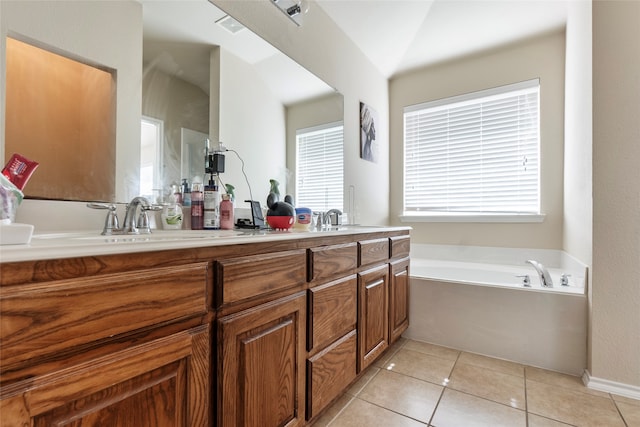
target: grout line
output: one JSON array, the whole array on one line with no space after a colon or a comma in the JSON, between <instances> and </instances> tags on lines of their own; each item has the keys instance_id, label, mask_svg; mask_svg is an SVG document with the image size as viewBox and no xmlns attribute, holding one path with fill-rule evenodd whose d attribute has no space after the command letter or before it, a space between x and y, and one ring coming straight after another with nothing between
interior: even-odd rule
<instances>
[{"instance_id":1,"label":"grout line","mask_svg":"<svg viewBox=\"0 0 640 427\"><path fill-rule=\"evenodd\" d=\"M619 408L618 403L613 397L610 392L609 394L608 392L609 396L613 402L616 409L625 426L625 427L629 427L628 423L627 423L625 418Z\"/></svg>"},{"instance_id":2,"label":"grout line","mask_svg":"<svg viewBox=\"0 0 640 427\"><path fill-rule=\"evenodd\" d=\"M445 390L449 387L447 381L447 385L442 386L442 384L440 384L443 388L439 398L436 404L429 420L427 424L431 426L437 410L444 395ZM463 352L459 351L455 361L448 376L449 380L455 368L462 353Z\"/></svg>"},{"instance_id":3,"label":"grout line","mask_svg":"<svg viewBox=\"0 0 640 427\"><path fill-rule=\"evenodd\" d=\"M528 395L527 384L527 371L526 366L523 370L524 393L525 403L525 416L526 426L529 427L530 422L529 421Z\"/></svg>"},{"instance_id":4,"label":"grout line","mask_svg":"<svg viewBox=\"0 0 640 427\"><path fill-rule=\"evenodd\" d=\"M349 401L344 405L326 425L326 427L330 427L331 424L337 419L339 415L343 413L346 409L353 401L356 397L349 395L351 397Z\"/></svg>"},{"instance_id":5,"label":"grout line","mask_svg":"<svg viewBox=\"0 0 640 427\"><path fill-rule=\"evenodd\" d=\"M393 413L401 416L415 421L426 426L428 426L431 424L428 422L424 422L420 420L392 409L370 401L356 397L356 398L353 399L357 399L369 404L376 406L382 409Z\"/></svg>"}]
</instances>

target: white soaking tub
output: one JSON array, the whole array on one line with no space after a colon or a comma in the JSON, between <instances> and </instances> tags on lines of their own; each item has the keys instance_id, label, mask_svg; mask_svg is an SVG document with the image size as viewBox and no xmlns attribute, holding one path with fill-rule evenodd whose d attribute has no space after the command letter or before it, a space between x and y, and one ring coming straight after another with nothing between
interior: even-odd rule
<instances>
[{"instance_id":1,"label":"white soaking tub","mask_svg":"<svg viewBox=\"0 0 640 427\"><path fill-rule=\"evenodd\" d=\"M463 247L412 244L410 275L410 325L404 336L409 338L580 376L586 367L587 341L587 326L586 267L559 251L495 248ZM526 263L526 259L534 259L546 265L554 283L552 288L541 288L538 274L532 265ZM561 274L569 274L569 286L560 286ZM529 275L530 287L524 287L522 275Z\"/></svg>"}]
</instances>

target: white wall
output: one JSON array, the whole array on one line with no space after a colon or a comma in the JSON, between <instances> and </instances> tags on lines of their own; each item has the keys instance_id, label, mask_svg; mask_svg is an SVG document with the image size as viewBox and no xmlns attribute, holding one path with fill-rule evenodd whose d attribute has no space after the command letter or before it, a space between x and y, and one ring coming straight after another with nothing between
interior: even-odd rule
<instances>
[{"instance_id":1,"label":"white wall","mask_svg":"<svg viewBox=\"0 0 640 427\"><path fill-rule=\"evenodd\" d=\"M303 16L303 24L299 28L268 0L250 1L224 0L209 0L232 16L343 94L344 98L345 166L345 199L350 185L355 186L357 207L360 223L372 225L388 223L389 185L389 134L387 121L388 113L388 92L387 81L364 55L321 9L312 2L308 13ZM359 158L359 101L367 103L378 112L382 122L377 130L380 146L380 160L375 164Z\"/></svg>"},{"instance_id":2,"label":"white wall","mask_svg":"<svg viewBox=\"0 0 640 427\"><path fill-rule=\"evenodd\" d=\"M506 224L488 223L404 223L413 227L412 241L417 243L562 249L563 197L563 131L565 38L563 30L506 47L407 73L394 78L390 81L391 141L391 189L391 219L393 224L400 224L398 217L403 211L403 108L410 105L536 78L540 78L541 142L541 209L546 216L543 223Z\"/></svg>"},{"instance_id":3,"label":"white wall","mask_svg":"<svg viewBox=\"0 0 640 427\"><path fill-rule=\"evenodd\" d=\"M256 73L253 67L222 48L220 52L220 100L219 107L220 139L228 149L234 149L245 162L245 170L251 186L253 198L265 206L270 187L269 178L279 180L281 194L285 195L287 182L285 108ZM224 183L234 185L236 194L236 207L249 207L243 201L250 199L250 194L241 169L241 163L235 153L227 152L226 157L225 173L221 175Z\"/></svg>"},{"instance_id":4,"label":"white wall","mask_svg":"<svg viewBox=\"0 0 640 427\"><path fill-rule=\"evenodd\" d=\"M0 158L4 166L5 111L6 37L10 36L56 52L116 70L117 74L116 185L116 200L128 200L135 195L128 193L128 182L138 182L139 176L128 176L124 171L138 170L139 160L141 86L142 71L141 67L142 49L142 5L134 1L93 1L89 2L67 1L0 1Z\"/></svg>"},{"instance_id":5,"label":"white wall","mask_svg":"<svg viewBox=\"0 0 640 427\"><path fill-rule=\"evenodd\" d=\"M607 381L625 384L640 397L640 119L640 2L608 1L594 1L593 7L593 252L591 341L590 386L609 385Z\"/></svg>"},{"instance_id":6,"label":"white wall","mask_svg":"<svg viewBox=\"0 0 640 427\"><path fill-rule=\"evenodd\" d=\"M580 2L568 2L568 19L566 31L566 57L564 155L564 182L563 249L589 266L592 260L592 131L592 59L591 2L582 1Z\"/></svg>"}]
</instances>

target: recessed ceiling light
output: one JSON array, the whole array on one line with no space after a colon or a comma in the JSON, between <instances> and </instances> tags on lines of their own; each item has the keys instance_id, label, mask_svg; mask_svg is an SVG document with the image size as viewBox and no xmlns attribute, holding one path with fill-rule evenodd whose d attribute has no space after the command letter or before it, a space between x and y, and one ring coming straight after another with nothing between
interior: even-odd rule
<instances>
[{"instance_id":1,"label":"recessed ceiling light","mask_svg":"<svg viewBox=\"0 0 640 427\"><path fill-rule=\"evenodd\" d=\"M217 24L224 28L231 33L235 34L242 30L246 28L240 23L230 16L226 14L224 17L216 21Z\"/></svg>"}]
</instances>

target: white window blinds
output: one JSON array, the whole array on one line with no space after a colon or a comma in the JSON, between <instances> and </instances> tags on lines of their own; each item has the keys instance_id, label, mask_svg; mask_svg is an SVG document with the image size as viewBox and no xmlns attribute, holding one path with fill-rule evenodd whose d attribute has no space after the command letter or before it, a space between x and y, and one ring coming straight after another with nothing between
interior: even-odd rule
<instances>
[{"instance_id":1,"label":"white window blinds","mask_svg":"<svg viewBox=\"0 0 640 427\"><path fill-rule=\"evenodd\" d=\"M483 214L539 214L539 79L404 108L405 175L404 180L404 209L407 215L420 213Z\"/></svg>"},{"instance_id":2,"label":"white window blinds","mask_svg":"<svg viewBox=\"0 0 640 427\"><path fill-rule=\"evenodd\" d=\"M343 122L338 122L306 129L298 130L296 134L296 176L297 180L296 191L296 204L317 211L326 211L330 209L343 209Z\"/></svg>"}]
</instances>

